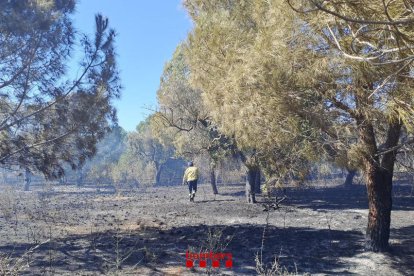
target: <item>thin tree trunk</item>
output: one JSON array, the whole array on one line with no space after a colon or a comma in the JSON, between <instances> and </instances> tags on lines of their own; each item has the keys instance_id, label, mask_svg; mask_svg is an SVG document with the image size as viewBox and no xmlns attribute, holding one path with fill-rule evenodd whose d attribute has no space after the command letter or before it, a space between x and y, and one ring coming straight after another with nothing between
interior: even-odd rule
<instances>
[{"instance_id":1,"label":"thin tree trunk","mask_svg":"<svg viewBox=\"0 0 414 276\"><path fill-rule=\"evenodd\" d=\"M24 191L29 191L30 187L31 179L31 173L29 169L27 167L25 170L25 182Z\"/></svg>"},{"instance_id":2,"label":"thin tree trunk","mask_svg":"<svg viewBox=\"0 0 414 276\"><path fill-rule=\"evenodd\" d=\"M83 186L84 182L83 184L83 177L84 179L83 174L83 170L81 169L80 168L79 173L77 179L77 187L79 187Z\"/></svg>"},{"instance_id":3,"label":"thin tree trunk","mask_svg":"<svg viewBox=\"0 0 414 276\"><path fill-rule=\"evenodd\" d=\"M163 165L160 165L156 164L155 167L156 171L155 176L155 185L158 186L162 183L160 183L161 178L161 174L163 167Z\"/></svg>"},{"instance_id":4,"label":"thin tree trunk","mask_svg":"<svg viewBox=\"0 0 414 276\"><path fill-rule=\"evenodd\" d=\"M252 161L252 157L246 157L246 155L241 151L238 152L238 153L242 162L246 167L247 168L245 189L246 201L249 203L256 203L255 194L256 173L260 170L258 166L257 167L256 162Z\"/></svg>"},{"instance_id":5,"label":"thin tree trunk","mask_svg":"<svg viewBox=\"0 0 414 276\"><path fill-rule=\"evenodd\" d=\"M62 185L66 184L66 181L65 176L61 176L59 179L59 184Z\"/></svg>"},{"instance_id":6,"label":"thin tree trunk","mask_svg":"<svg viewBox=\"0 0 414 276\"><path fill-rule=\"evenodd\" d=\"M255 177L255 194L261 194L261 173L260 169L257 169Z\"/></svg>"},{"instance_id":7,"label":"thin tree trunk","mask_svg":"<svg viewBox=\"0 0 414 276\"><path fill-rule=\"evenodd\" d=\"M256 177L258 170L258 168L254 167L248 167L246 178L246 201L249 203L256 203L255 193L256 189L255 187L256 181Z\"/></svg>"},{"instance_id":8,"label":"thin tree trunk","mask_svg":"<svg viewBox=\"0 0 414 276\"><path fill-rule=\"evenodd\" d=\"M218 194L218 190L217 188L216 181L215 166L212 166L210 169L210 181L213 192L215 195Z\"/></svg>"},{"instance_id":9,"label":"thin tree trunk","mask_svg":"<svg viewBox=\"0 0 414 276\"><path fill-rule=\"evenodd\" d=\"M358 171L354 170L349 169L346 171L348 171L345 182L344 183L345 186L349 186L348 187L353 185L353 180L357 172Z\"/></svg>"}]
</instances>

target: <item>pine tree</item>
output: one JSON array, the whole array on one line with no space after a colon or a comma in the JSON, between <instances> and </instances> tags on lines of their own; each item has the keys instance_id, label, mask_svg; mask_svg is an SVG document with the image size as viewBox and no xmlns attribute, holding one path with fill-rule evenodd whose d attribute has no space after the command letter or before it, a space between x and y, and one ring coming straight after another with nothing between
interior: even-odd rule
<instances>
[{"instance_id":1,"label":"pine tree","mask_svg":"<svg viewBox=\"0 0 414 276\"><path fill-rule=\"evenodd\" d=\"M75 1L1 0L0 5L0 137L0 166L19 166L27 168L31 171L40 171L47 177L59 177L64 173L63 167L66 162L74 169L82 165L86 159L94 155L96 149L95 145L101 139L112 123L116 122L116 113L111 101L120 95L120 86L115 57L114 44L115 32L108 28L108 20L99 15L96 16L96 33L93 41L85 35L80 39L84 54L77 79L68 78L68 65L73 54L78 36L73 26L71 16L75 9Z\"/></svg>"}]
</instances>

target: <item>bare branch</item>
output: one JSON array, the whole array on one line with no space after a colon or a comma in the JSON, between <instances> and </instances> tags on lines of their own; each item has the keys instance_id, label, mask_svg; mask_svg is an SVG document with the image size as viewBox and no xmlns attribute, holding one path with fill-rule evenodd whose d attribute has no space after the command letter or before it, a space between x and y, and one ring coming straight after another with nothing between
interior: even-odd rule
<instances>
[{"instance_id":1,"label":"bare branch","mask_svg":"<svg viewBox=\"0 0 414 276\"><path fill-rule=\"evenodd\" d=\"M342 15L323 6L316 1L312 0L309 0L317 9L329 14L330 14L345 21L350 22L363 24L380 25L399 25L410 24L414 23L414 18L410 18L399 20L391 21L377 20L373 20L357 19L349 17ZM287 1L290 2L290 0Z\"/></svg>"},{"instance_id":2,"label":"bare branch","mask_svg":"<svg viewBox=\"0 0 414 276\"><path fill-rule=\"evenodd\" d=\"M172 108L169 108L171 116L169 117L166 115L167 111L163 112L165 113L159 111L155 113L155 117L156 116L162 120L165 124L165 126L172 127L177 129L180 131L184 131L189 132L194 129L194 124L190 127L185 127L178 125L178 124L174 118L174 113Z\"/></svg>"},{"instance_id":3,"label":"bare branch","mask_svg":"<svg viewBox=\"0 0 414 276\"><path fill-rule=\"evenodd\" d=\"M377 153L376 155L375 153L376 158L378 156L384 155L388 153L396 152L399 149L407 145L414 144L414 138L410 138L405 142L403 143L388 149Z\"/></svg>"}]
</instances>

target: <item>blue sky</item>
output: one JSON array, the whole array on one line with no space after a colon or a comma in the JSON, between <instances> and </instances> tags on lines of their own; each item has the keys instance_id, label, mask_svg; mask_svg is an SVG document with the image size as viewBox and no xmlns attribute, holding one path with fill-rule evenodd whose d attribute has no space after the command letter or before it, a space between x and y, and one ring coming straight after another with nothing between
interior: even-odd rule
<instances>
[{"instance_id":1,"label":"blue sky","mask_svg":"<svg viewBox=\"0 0 414 276\"><path fill-rule=\"evenodd\" d=\"M77 11L74 17L74 23L78 30L93 35L94 27L94 14L100 13L109 18L109 25L117 31L116 46L123 89L121 100L115 102L118 110L119 125L128 131L135 130L136 125L150 113L147 109L156 107L156 93L164 65L171 57L178 43L186 38L187 34L191 27L190 20L181 4L181 0L78 0Z\"/></svg>"}]
</instances>

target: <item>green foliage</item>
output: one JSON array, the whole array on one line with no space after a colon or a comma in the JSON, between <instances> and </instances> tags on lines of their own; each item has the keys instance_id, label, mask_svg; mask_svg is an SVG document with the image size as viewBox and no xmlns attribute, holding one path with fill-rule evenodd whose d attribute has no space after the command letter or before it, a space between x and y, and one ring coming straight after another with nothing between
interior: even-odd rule
<instances>
[{"instance_id":1,"label":"green foliage","mask_svg":"<svg viewBox=\"0 0 414 276\"><path fill-rule=\"evenodd\" d=\"M153 184L160 185L161 174L165 168L166 162L174 156L174 150L173 146L165 141L162 144L159 139L153 134L153 130L151 124L152 118L150 117L145 121L140 123L134 132L128 133L126 150L122 154L117 164L112 169L112 177L115 182L132 182L136 184Z\"/></svg>"},{"instance_id":2,"label":"green foliage","mask_svg":"<svg viewBox=\"0 0 414 276\"><path fill-rule=\"evenodd\" d=\"M97 153L91 160L86 162L82 169L83 173L85 173L87 178L93 181L97 181L99 183L105 182L107 183L111 181L113 168L119 160L122 154L126 148L126 143L127 133L120 127L115 127L97 144Z\"/></svg>"},{"instance_id":3,"label":"green foliage","mask_svg":"<svg viewBox=\"0 0 414 276\"><path fill-rule=\"evenodd\" d=\"M108 28L108 20L99 15L96 16L96 33L94 41L85 36L80 40L85 55L81 63L80 73L77 79L71 80L66 75L69 58L75 49L76 33L72 25L71 15L75 8L75 1L3 0L0 3L0 55L2 61L0 65L0 165L6 167L16 165L28 168L32 171L40 171L47 177L61 177L64 164L68 164L74 169L79 167L96 152L96 144L104 135L112 123L116 122L116 113L111 100L120 96L120 88L113 43L116 32Z\"/></svg>"},{"instance_id":4,"label":"green foliage","mask_svg":"<svg viewBox=\"0 0 414 276\"><path fill-rule=\"evenodd\" d=\"M203 92L203 97L213 119L224 133L236 139L238 148L252 156L250 163L259 163L268 175L278 174L282 177L298 171L308 170L308 160L316 157L314 141L319 139L318 134L309 126L309 122L290 111L301 109L311 103L304 103L300 106L295 106L291 95L284 95L279 91L292 90L295 86L293 77L285 67L290 63L287 57L275 52L270 53L266 51L266 47L288 47L283 41L285 33L275 27L288 29L292 28L289 18L292 14L282 3L258 2L245 1L241 3L228 1L191 1L185 3L195 23L195 27L189 38L188 59L191 70L190 79L192 84Z\"/></svg>"},{"instance_id":5,"label":"green foliage","mask_svg":"<svg viewBox=\"0 0 414 276\"><path fill-rule=\"evenodd\" d=\"M136 185L142 182L147 178L144 172L145 170L144 164L142 162L129 152L128 151L123 153L117 163L112 167L111 174L112 181L118 184L127 184L127 183Z\"/></svg>"},{"instance_id":6,"label":"green foliage","mask_svg":"<svg viewBox=\"0 0 414 276\"><path fill-rule=\"evenodd\" d=\"M203 91L204 101L213 119L224 133L235 137L240 148L255 149L263 165L271 167L270 171L296 170L308 165L308 161L324 159L335 160L342 166L361 167L360 157L372 154L366 145L357 145L359 133L358 126L362 120L372 122L379 143L385 143L389 124L402 120L407 130L411 129L412 82L410 78L402 79L395 72L402 76L408 72L411 65L411 58L405 63L392 63L401 60L412 51L403 47L400 52L391 37L395 31L375 31L375 25L362 26L338 21L335 16L321 12L298 14L284 1L248 1L240 3L229 1L187 0L185 4L196 26L189 37L188 60L191 71L190 80L194 87ZM349 12L349 17L376 19L387 18L380 3L350 4L332 1L325 5L332 10L340 10L344 13ZM401 0L391 3L388 12L399 15L403 14ZM399 36L406 46L411 44L406 38L410 30L405 24ZM376 18L373 14L361 15L368 7L381 15ZM295 1L301 3L301 9L307 10L308 5L301 1ZM382 50L380 57L376 56L381 47L386 47L387 51ZM355 56L348 56L345 52L356 51ZM369 62L371 57L375 57L376 64ZM358 36L357 29L365 35Z\"/></svg>"},{"instance_id":7,"label":"green foliage","mask_svg":"<svg viewBox=\"0 0 414 276\"><path fill-rule=\"evenodd\" d=\"M187 63L185 49L186 44L181 44L177 48L171 60L166 64L163 74L161 78L160 87L157 93L160 110L156 113L152 124L156 127L156 135L162 140L167 140L175 146L177 156L189 159L201 158L207 155L214 167L217 162L235 150L235 147L232 139L222 134L210 117L209 111L204 103L201 91L193 88L189 82L189 78L190 72Z\"/></svg>"},{"instance_id":8,"label":"green foliage","mask_svg":"<svg viewBox=\"0 0 414 276\"><path fill-rule=\"evenodd\" d=\"M386 251L388 246L392 200L391 190L395 163L400 152L412 152L414 114L413 110L414 88L413 73L414 47L412 39L414 32L414 10L410 1L365 1L271 0L267 1L187 0L185 4L194 22L194 28L189 36L188 57L191 85L201 91L204 102L212 118L226 135L234 137L239 148L254 153L254 157L268 173L286 176L294 172L304 176L312 162L335 161L341 166L353 169L357 168L365 171L370 211L367 230L367 248L376 251Z\"/></svg>"}]
</instances>

